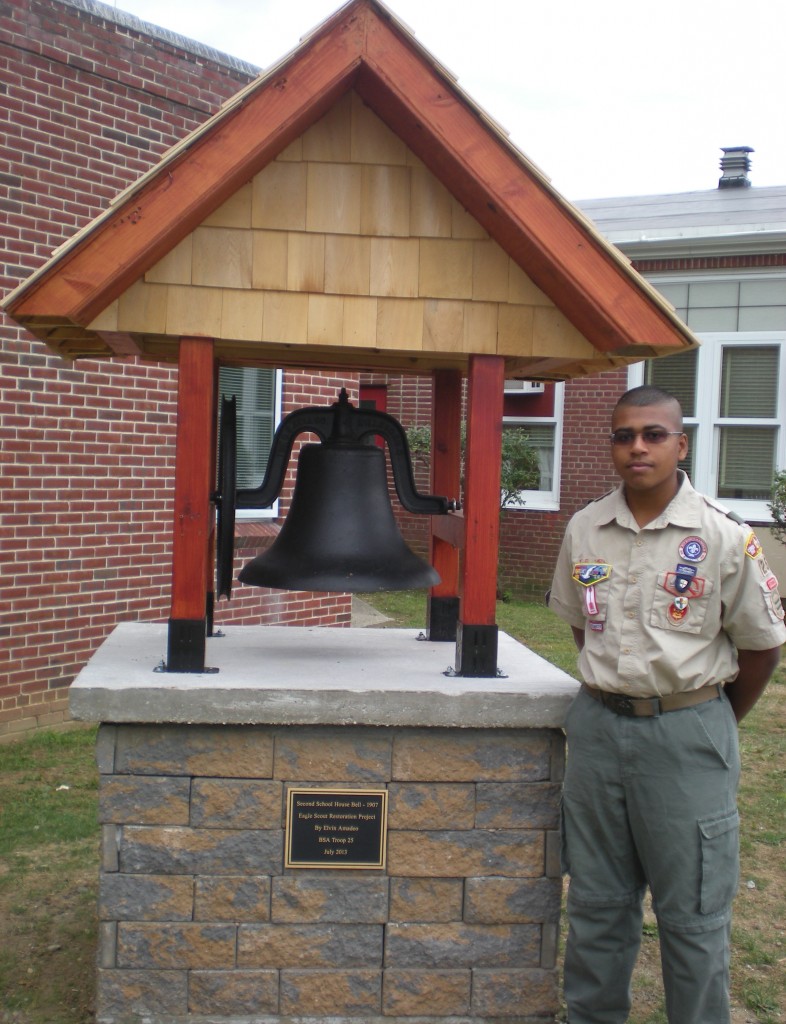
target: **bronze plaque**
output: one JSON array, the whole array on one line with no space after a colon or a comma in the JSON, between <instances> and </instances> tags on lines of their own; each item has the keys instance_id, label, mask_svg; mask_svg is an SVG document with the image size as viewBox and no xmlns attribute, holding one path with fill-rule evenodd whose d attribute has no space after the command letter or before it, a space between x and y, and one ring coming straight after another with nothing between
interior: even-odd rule
<instances>
[{"instance_id":1,"label":"bronze plaque","mask_svg":"<svg viewBox=\"0 0 786 1024\"><path fill-rule=\"evenodd\" d=\"M287 811L285 845L285 867L292 868L366 869L385 868L387 814L387 790L334 790L289 788L287 796Z\"/></svg>"}]
</instances>

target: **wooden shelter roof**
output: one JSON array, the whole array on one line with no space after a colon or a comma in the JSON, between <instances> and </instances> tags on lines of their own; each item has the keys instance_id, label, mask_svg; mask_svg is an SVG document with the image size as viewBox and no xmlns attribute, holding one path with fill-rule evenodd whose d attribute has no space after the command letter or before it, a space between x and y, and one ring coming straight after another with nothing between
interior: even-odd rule
<instances>
[{"instance_id":1,"label":"wooden shelter roof","mask_svg":"<svg viewBox=\"0 0 786 1024\"><path fill-rule=\"evenodd\" d=\"M295 365L422 372L442 367L464 368L473 351L504 355L507 376L558 379L577 376L691 347L697 342L668 304L510 142L504 132L460 89L455 79L379 0L351 0L306 37L297 48L244 89L130 187L4 301L5 312L59 353L69 358L140 354L146 358L177 359L177 337L202 333L216 338L216 354L221 361L252 365ZM378 135L377 125L402 145L392 162L447 192L455 213L442 241L453 248L434 249L439 233L422 226L409 237L420 245L418 279L404 288L330 287L291 273L282 285L254 274L241 281L206 280L211 302L246 309L247 315L206 316L191 323L172 313L176 297L181 306L194 305L194 279L163 281L158 269L206 225L232 224L220 217L238 197L268 189L272 164L285 175L312 173L299 142L339 110L352 129ZM327 226L309 214L302 223L285 224L290 254L305 239L377 244L389 231L360 218L358 228L337 224L331 208ZM463 285L447 287L443 277L428 287L424 262L457 255L475 269ZM305 301L303 334L295 338L297 318L269 329L261 311L298 297ZM254 212L241 226L254 233L269 263L281 225ZM493 293L477 284L498 272L505 255L504 274L519 281ZM363 163L354 140L342 168ZM351 334L342 305L362 328ZM391 231L401 241L408 231L400 225ZM456 227L462 216L471 228L463 234ZM382 189L376 201L383 204L390 198ZM168 302L167 313L150 312Z\"/></svg>"}]
</instances>

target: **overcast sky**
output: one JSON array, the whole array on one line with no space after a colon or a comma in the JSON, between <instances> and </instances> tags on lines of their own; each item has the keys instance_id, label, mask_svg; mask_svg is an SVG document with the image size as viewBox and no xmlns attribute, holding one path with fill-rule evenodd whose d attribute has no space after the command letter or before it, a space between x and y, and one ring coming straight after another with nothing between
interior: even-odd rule
<instances>
[{"instance_id":1,"label":"overcast sky","mask_svg":"<svg viewBox=\"0 0 786 1024\"><path fill-rule=\"evenodd\" d=\"M781 0L663 0L653 4L630 0L393 0L386 5L414 31L419 41L456 74L462 87L508 131L514 143L550 177L555 187L571 200L713 189L717 184L722 146L753 146L751 179L755 186L786 185L786 71L784 67L786 4ZM265 68L275 61L342 4L333 0L110 0L112 6Z\"/></svg>"}]
</instances>

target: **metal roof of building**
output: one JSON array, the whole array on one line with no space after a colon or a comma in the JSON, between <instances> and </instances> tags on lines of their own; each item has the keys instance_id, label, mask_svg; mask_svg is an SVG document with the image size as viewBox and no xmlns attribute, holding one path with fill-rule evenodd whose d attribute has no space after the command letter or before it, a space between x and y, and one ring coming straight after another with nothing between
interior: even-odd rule
<instances>
[{"instance_id":1,"label":"metal roof of building","mask_svg":"<svg viewBox=\"0 0 786 1024\"><path fill-rule=\"evenodd\" d=\"M630 255L683 255L716 252L783 252L786 245L786 185L766 188L747 187L723 188L683 193L585 200L575 205L591 219L604 236Z\"/></svg>"}]
</instances>

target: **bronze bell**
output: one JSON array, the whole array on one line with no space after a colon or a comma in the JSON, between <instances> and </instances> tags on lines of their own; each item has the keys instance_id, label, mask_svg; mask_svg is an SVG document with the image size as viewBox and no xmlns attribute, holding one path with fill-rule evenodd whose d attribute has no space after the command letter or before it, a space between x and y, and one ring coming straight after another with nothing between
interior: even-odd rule
<instances>
[{"instance_id":1,"label":"bronze bell","mask_svg":"<svg viewBox=\"0 0 786 1024\"><path fill-rule=\"evenodd\" d=\"M279 589L348 592L369 592L434 586L441 581L436 571L408 548L397 527L389 498L384 450L368 440L377 435L387 442L396 490L404 508L416 514L440 515L458 507L457 501L417 492L405 433L396 419L382 412L354 408L343 389L338 401L331 406L300 409L284 419L276 432L265 478L258 489L235 491L233 459L227 456L219 492L214 496L220 516L218 594L231 595L232 534L235 508L269 507L280 493L295 437L302 432L316 433L323 443L304 445L300 452L293 496L288 516L271 547L248 563L237 577L242 583ZM234 407L227 403L226 413L227 437L221 448L231 457L234 447Z\"/></svg>"},{"instance_id":2,"label":"bronze bell","mask_svg":"<svg viewBox=\"0 0 786 1024\"><path fill-rule=\"evenodd\" d=\"M241 583L281 589L362 593L434 586L441 581L438 573L409 549L399 532L388 496L385 457L381 447L361 444L332 446L328 444L306 444L300 452L291 507L279 534L271 547L246 565L238 576Z\"/></svg>"}]
</instances>

